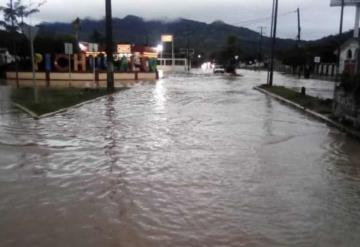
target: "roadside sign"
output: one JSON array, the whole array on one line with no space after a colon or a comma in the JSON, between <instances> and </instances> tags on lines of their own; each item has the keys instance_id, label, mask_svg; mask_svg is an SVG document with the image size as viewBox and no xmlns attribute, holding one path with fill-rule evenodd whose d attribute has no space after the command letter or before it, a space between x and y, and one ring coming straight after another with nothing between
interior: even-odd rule
<instances>
[{"instance_id":1,"label":"roadside sign","mask_svg":"<svg viewBox=\"0 0 360 247\"><path fill-rule=\"evenodd\" d=\"M173 42L173 35L162 35L161 37L161 41L165 43L169 42Z\"/></svg>"},{"instance_id":2,"label":"roadside sign","mask_svg":"<svg viewBox=\"0 0 360 247\"><path fill-rule=\"evenodd\" d=\"M318 57L314 57L314 63L320 63L321 61L321 57L317 56Z\"/></svg>"},{"instance_id":3,"label":"roadside sign","mask_svg":"<svg viewBox=\"0 0 360 247\"><path fill-rule=\"evenodd\" d=\"M34 26L26 25L28 24L23 23L21 26L22 31L24 35L25 35L28 40L33 41L34 41L35 37L36 37L39 30L39 28Z\"/></svg>"},{"instance_id":4,"label":"roadside sign","mask_svg":"<svg viewBox=\"0 0 360 247\"><path fill-rule=\"evenodd\" d=\"M94 43L89 43L89 52L98 52L98 44Z\"/></svg>"},{"instance_id":5,"label":"roadside sign","mask_svg":"<svg viewBox=\"0 0 360 247\"><path fill-rule=\"evenodd\" d=\"M65 50L65 54L70 55L74 54L73 53L73 44L71 43L66 43L64 44Z\"/></svg>"},{"instance_id":6,"label":"roadside sign","mask_svg":"<svg viewBox=\"0 0 360 247\"><path fill-rule=\"evenodd\" d=\"M117 47L117 53L122 54L131 54L131 45L129 44L118 44Z\"/></svg>"}]
</instances>

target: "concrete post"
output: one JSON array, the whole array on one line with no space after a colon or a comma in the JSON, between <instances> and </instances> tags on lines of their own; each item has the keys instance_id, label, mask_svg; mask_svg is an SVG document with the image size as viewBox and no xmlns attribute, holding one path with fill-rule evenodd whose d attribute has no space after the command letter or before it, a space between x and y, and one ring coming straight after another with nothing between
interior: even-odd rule
<instances>
[{"instance_id":1,"label":"concrete post","mask_svg":"<svg viewBox=\"0 0 360 247\"><path fill-rule=\"evenodd\" d=\"M359 32L360 16L360 5L358 5L360 4L356 5L356 12L355 19L354 34L354 38L358 39L359 37Z\"/></svg>"}]
</instances>

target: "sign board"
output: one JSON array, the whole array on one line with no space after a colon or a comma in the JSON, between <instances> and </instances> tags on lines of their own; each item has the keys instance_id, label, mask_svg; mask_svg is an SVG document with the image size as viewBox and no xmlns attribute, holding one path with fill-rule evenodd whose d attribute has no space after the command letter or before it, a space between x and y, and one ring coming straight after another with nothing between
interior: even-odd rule
<instances>
[{"instance_id":1,"label":"sign board","mask_svg":"<svg viewBox=\"0 0 360 247\"><path fill-rule=\"evenodd\" d=\"M173 35L162 35L161 37L161 41L165 43L168 42L173 42Z\"/></svg>"},{"instance_id":2,"label":"sign board","mask_svg":"<svg viewBox=\"0 0 360 247\"><path fill-rule=\"evenodd\" d=\"M89 46L88 51L91 52L98 52L98 44L94 43L89 43Z\"/></svg>"},{"instance_id":3,"label":"sign board","mask_svg":"<svg viewBox=\"0 0 360 247\"><path fill-rule=\"evenodd\" d=\"M360 0L344 0L344 6L355 6L360 4ZM342 4L342 0L331 0L330 6L341 6Z\"/></svg>"},{"instance_id":4,"label":"sign board","mask_svg":"<svg viewBox=\"0 0 360 247\"><path fill-rule=\"evenodd\" d=\"M73 44L71 43L66 43L64 44L65 50L65 54L70 55L74 54L73 53Z\"/></svg>"},{"instance_id":5,"label":"sign board","mask_svg":"<svg viewBox=\"0 0 360 247\"><path fill-rule=\"evenodd\" d=\"M21 26L22 31L24 35L25 35L28 40L33 41L34 41L35 37L36 37L39 30L39 28L37 27L31 26L24 23Z\"/></svg>"},{"instance_id":6,"label":"sign board","mask_svg":"<svg viewBox=\"0 0 360 247\"><path fill-rule=\"evenodd\" d=\"M186 54L189 53L189 55L192 55L190 56L194 55L195 51L194 49L189 49L181 48L180 51L182 54Z\"/></svg>"},{"instance_id":7,"label":"sign board","mask_svg":"<svg viewBox=\"0 0 360 247\"><path fill-rule=\"evenodd\" d=\"M314 63L320 63L321 61L321 57L317 56L318 57L314 57Z\"/></svg>"},{"instance_id":8,"label":"sign board","mask_svg":"<svg viewBox=\"0 0 360 247\"><path fill-rule=\"evenodd\" d=\"M118 44L117 47L117 53L126 54L131 54L131 45L129 44Z\"/></svg>"}]
</instances>

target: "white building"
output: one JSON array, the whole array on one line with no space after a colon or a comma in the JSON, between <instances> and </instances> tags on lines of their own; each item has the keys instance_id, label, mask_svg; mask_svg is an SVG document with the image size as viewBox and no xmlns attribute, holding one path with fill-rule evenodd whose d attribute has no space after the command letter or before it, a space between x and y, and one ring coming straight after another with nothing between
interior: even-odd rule
<instances>
[{"instance_id":1,"label":"white building","mask_svg":"<svg viewBox=\"0 0 360 247\"><path fill-rule=\"evenodd\" d=\"M353 38L344 43L340 48L340 62L339 73L341 74L345 72L352 74L359 73L358 69L359 53L359 35L360 13L360 0L331 0L330 5L335 7L342 6L348 6L355 7L356 13L355 11L354 33Z\"/></svg>"},{"instance_id":2,"label":"white building","mask_svg":"<svg viewBox=\"0 0 360 247\"><path fill-rule=\"evenodd\" d=\"M340 74L344 73L355 74L359 72L359 58L360 52L359 54L360 49L360 45L359 40L354 38L349 40L343 44L340 48L340 65L339 72Z\"/></svg>"}]
</instances>

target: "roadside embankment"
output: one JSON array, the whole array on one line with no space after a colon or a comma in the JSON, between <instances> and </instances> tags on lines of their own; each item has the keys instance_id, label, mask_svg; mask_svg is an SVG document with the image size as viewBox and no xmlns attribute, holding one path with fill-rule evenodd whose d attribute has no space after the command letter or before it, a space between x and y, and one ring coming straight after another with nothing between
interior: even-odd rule
<instances>
[{"instance_id":1,"label":"roadside embankment","mask_svg":"<svg viewBox=\"0 0 360 247\"><path fill-rule=\"evenodd\" d=\"M25 112L34 118L37 119L51 115L68 110L70 108L78 106L103 96L107 96L109 94L106 89L87 89L69 88L63 89L41 88L38 93L39 97L38 103L35 103L34 98L34 92L32 88L20 88L18 89L13 89L11 95L11 99L14 106ZM126 89L125 88L121 89L117 89L115 92Z\"/></svg>"},{"instance_id":2,"label":"roadside embankment","mask_svg":"<svg viewBox=\"0 0 360 247\"><path fill-rule=\"evenodd\" d=\"M270 87L267 85L262 85L254 88L254 89L272 97L281 102L287 104L300 110L342 131L356 138L360 139L360 131L352 127L339 122L336 119L332 118L332 100L325 100L303 94L281 86L274 86Z\"/></svg>"}]
</instances>

